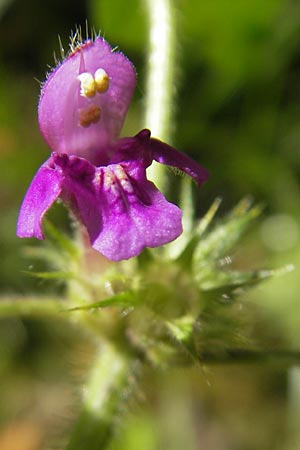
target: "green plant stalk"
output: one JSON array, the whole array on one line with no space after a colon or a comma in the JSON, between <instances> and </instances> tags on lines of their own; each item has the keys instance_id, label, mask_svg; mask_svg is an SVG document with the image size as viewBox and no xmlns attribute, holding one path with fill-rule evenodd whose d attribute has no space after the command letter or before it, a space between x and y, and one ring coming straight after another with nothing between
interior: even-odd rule
<instances>
[{"instance_id":1,"label":"green plant stalk","mask_svg":"<svg viewBox=\"0 0 300 450\"><path fill-rule=\"evenodd\" d=\"M84 387L83 393L82 410L78 419L73 429L69 443L65 450L103 450L109 447L117 426L120 421L121 410L128 395L133 378L131 372L132 362L125 352L119 352L114 346L109 343L103 343L92 367L89 379Z\"/></svg>"},{"instance_id":2,"label":"green plant stalk","mask_svg":"<svg viewBox=\"0 0 300 450\"><path fill-rule=\"evenodd\" d=\"M175 60L176 56L175 43L176 26L172 0L147 0L145 4L149 21L149 34L148 57L147 77L146 81L145 114L144 126L150 129L153 136L170 143L171 130L173 125L173 109L176 81ZM165 184L165 168L154 162L148 170L149 177L159 188L163 189Z\"/></svg>"},{"instance_id":3,"label":"green plant stalk","mask_svg":"<svg viewBox=\"0 0 300 450\"><path fill-rule=\"evenodd\" d=\"M63 319L62 311L67 307L58 299L44 298L42 297L34 299L26 297L9 297L0 299L0 318L10 317L14 316L33 317L44 317L56 315L60 315Z\"/></svg>"},{"instance_id":4,"label":"green plant stalk","mask_svg":"<svg viewBox=\"0 0 300 450\"><path fill-rule=\"evenodd\" d=\"M300 373L299 362L297 367L296 365L290 368L288 372L288 402L287 406L288 416L288 426L289 438L295 447L293 448L298 448L300 444L299 417L300 419Z\"/></svg>"}]
</instances>

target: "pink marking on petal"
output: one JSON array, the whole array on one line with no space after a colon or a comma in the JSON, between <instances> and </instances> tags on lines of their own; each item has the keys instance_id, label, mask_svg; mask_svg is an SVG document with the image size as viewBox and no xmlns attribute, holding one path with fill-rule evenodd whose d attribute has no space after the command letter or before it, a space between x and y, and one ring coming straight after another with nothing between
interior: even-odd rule
<instances>
[{"instance_id":1,"label":"pink marking on petal","mask_svg":"<svg viewBox=\"0 0 300 450\"><path fill-rule=\"evenodd\" d=\"M106 168L113 174L103 185L103 191L99 185L98 190L101 197L101 205L102 227L99 233L92 233L90 224L86 223L90 236L93 248L97 250L111 260L118 261L136 256L146 247L157 247L170 242L178 237L182 231L181 219L182 215L181 210L175 205L169 203L153 184L145 178L145 169L143 181L140 176L140 171L131 170L131 173L139 173L139 180L135 180L125 169L123 165L114 164ZM111 179L111 186L108 185Z\"/></svg>"}]
</instances>

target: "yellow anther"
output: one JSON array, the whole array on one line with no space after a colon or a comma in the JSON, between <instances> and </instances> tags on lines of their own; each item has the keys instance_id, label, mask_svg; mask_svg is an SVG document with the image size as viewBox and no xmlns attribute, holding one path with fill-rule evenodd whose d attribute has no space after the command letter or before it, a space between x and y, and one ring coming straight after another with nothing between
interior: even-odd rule
<instances>
[{"instance_id":1,"label":"yellow anther","mask_svg":"<svg viewBox=\"0 0 300 450\"><path fill-rule=\"evenodd\" d=\"M101 110L98 106L94 105L91 105L90 107L83 109L79 110L79 124L84 127L89 127L92 123L96 123L100 120L101 116Z\"/></svg>"},{"instance_id":2,"label":"yellow anther","mask_svg":"<svg viewBox=\"0 0 300 450\"><path fill-rule=\"evenodd\" d=\"M97 89L95 80L92 74L88 72L83 72L77 77L81 84L80 89L80 95L86 97L91 98L95 96L96 92Z\"/></svg>"},{"instance_id":3,"label":"yellow anther","mask_svg":"<svg viewBox=\"0 0 300 450\"><path fill-rule=\"evenodd\" d=\"M95 96L97 92L100 93L104 93L108 90L109 86L109 79L108 75L104 69L100 68L95 71L94 77L91 72L84 72L80 74L77 78L81 83L80 88L80 95L84 97L91 98Z\"/></svg>"},{"instance_id":4,"label":"yellow anther","mask_svg":"<svg viewBox=\"0 0 300 450\"><path fill-rule=\"evenodd\" d=\"M100 93L104 93L108 90L109 86L109 77L105 70L101 68L97 69L94 75L94 78L97 92Z\"/></svg>"}]
</instances>

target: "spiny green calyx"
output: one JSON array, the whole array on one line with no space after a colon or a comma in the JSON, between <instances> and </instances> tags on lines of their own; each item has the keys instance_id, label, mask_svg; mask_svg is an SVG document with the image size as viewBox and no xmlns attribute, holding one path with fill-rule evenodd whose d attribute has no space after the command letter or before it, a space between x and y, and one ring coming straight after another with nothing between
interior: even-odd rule
<instances>
[{"instance_id":1,"label":"spiny green calyx","mask_svg":"<svg viewBox=\"0 0 300 450\"><path fill-rule=\"evenodd\" d=\"M188 234L184 236L185 242L177 256L170 256L170 249L146 250L138 258L120 263L109 263L102 257L91 250L87 251L84 242L79 240L74 241L59 232L48 223L46 229L48 240L47 248L43 250L43 257L47 258L51 264L55 261L55 272L34 274L43 278L56 278L66 283L66 298L64 302L64 313L69 319L91 325L106 339L111 340L131 353L138 355L147 361L159 366L187 363L200 360L206 354L220 354L233 349L249 351L254 343L248 337L249 324L254 315L247 303L243 302L241 295L245 290L280 272L263 270L241 271L230 268L232 254L246 230L258 216L261 209L256 206L252 207L249 201L244 200L226 216L218 221L213 219L220 201L217 200L201 220L193 223Z\"/></svg>"}]
</instances>

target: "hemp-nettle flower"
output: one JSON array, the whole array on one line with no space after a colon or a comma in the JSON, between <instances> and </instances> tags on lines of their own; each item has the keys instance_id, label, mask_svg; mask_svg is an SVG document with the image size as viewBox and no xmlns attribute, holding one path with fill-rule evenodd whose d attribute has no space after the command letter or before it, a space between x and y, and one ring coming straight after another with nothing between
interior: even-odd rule
<instances>
[{"instance_id":1,"label":"hemp-nettle flower","mask_svg":"<svg viewBox=\"0 0 300 450\"><path fill-rule=\"evenodd\" d=\"M176 167L190 175L199 185L207 179L207 172L190 158L157 139L151 138L149 130L143 130L133 137L119 138L120 133L136 82L136 74L133 65L121 52L113 51L103 38L99 37L77 45L63 62L51 72L42 88L38 111L40 129L45 140L53 152L50 157L39 169L28 190L22 204L18 220L17 233L18 237L34 237L43 240L42 221L44 215L59 196L66 203L78 219L86 226L93 247L108 258L116 261L136 256L146 247L160 246L173 240L181 234L182 230L180 209L167 201L160 191L146 177L146 168L155 160L160 163Z\"/></svg>"}]
</instances>

